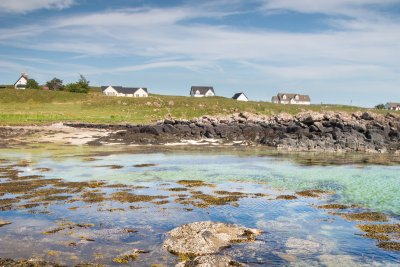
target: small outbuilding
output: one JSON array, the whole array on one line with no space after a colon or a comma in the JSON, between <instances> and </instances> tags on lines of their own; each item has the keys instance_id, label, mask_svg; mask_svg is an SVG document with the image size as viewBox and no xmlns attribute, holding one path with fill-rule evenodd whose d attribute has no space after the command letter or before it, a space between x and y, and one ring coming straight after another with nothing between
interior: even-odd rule
<instances>
[{"instance_id":1,"label":"small outbuilding","mask_svg":"<svg viewBox=\"0 0 400 267\"><path fill-rule=\"evenodd\" d=\"M400 109L400 103L396 103L390 102L386 104L385 105L385 109L390 110L395 110L399 111Z\"/></svg>"},{"instance_id":2,"label":"small outbuilding","mask_svg":"<svg viewBox=\"0 0 400 267\"><path fill-rule=\"evenodd\" d=\"M14 84L15 89L18 89L25 90L27 86L28 79L28 75L26 73L22 73L20 77Z\"/></svg>"},{"instance_id":3,"label":"small outbuilding","mask_svg":"<svg viewBox=\"0 0 400 267\"><path fill-rule=\"evenodd\" d=\"M118 86L103 86L101 87L103 95L111 96L130 97L148 97L148 93L147 88L141 88L143 87L138 88L134 88Z\"/></svg>"},{"instance_id":4,"label":"small outbuilding","mask_svg":"<svg viewBox=\"0 0 400 267\"><path fill-rule=\"evenodd\" d=\"M307 95L296 94L290 93L278 93L277 96L273 96L271 100L272 103L281 104L286 104L305 105L309 105L311 104L311 100L309 96Z\"/></svg>"},{"instance_id":5,"label":"small outbuilding","mask_svg":"<svg viewBox=\"0 0 400 267\"><path fill-rule=\"evenodd\" d=\"M242 92L238 93L236 93L232 98L238 101L247 101L245 102L249 101L248 97Z\"/></svg>"},{"instance_id":6,"label":"small outbuilding","mask_svg":"<svg viewBox=\"0 0 400 267\"><path fill-rule=\"evenodd\" d=\"M190 92L190 96L195 97L208 97L215 96L215 92L213 87L209 86L192 86Z\"/></svg>"}]
</instances>

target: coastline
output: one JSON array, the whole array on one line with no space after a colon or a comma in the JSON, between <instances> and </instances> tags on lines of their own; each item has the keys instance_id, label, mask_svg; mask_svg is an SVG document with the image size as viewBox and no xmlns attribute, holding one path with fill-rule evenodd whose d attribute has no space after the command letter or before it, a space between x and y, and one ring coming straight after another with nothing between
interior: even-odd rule
<instances>
[{"instance_id":1,"label":"coastline","mask_svg":"<svg viewBox=\"0 0 400 267\"><path fill-rule=\"evenodd\" d=\"M73 145L89 145L93 146L110 145L138 146L145 145L186 146L254 146L282 151L303 152L336 152L377 153L400 154L400 117L389 113L385 116L366 112L359 112L350 114L339 112L303 112L296 115L283 114L268 116L264 116L248 113L238 113L228 116L206 116L190 120L166 119L153 124L138 125L126 124L59 123L46 126L8 126L0 127L0 134L3 139L0 143L2 147L9 145L32 141L43 143L61 143Z\"/></svg>"}]
</instances>

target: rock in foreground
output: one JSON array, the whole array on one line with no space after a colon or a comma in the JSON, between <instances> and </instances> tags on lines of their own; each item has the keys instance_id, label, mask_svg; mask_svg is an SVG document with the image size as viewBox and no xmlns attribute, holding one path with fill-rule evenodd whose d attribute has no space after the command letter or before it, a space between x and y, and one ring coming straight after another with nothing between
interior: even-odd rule
<instances>
[{"instance_id":1,"label":"rock in foreground","mask_svg":"<svg viewBox=\"0 0 400 267\"><path fill-rule=\"evenodd\" d=\"M227 256L211 255L208 255L204 256L199 256L194 258L193 260L182 262L176 265L176 267L243 267L246 265L237 262L233 260L229 257Z\"/></svg>"},{"instance_id":2,"label":"rock in foreground","mask_svg":"<svg viewBox=\"0 0 400 267\"><path fill-rule=\"evenodd\" d=\"M164 241L164 247L170 252L177 255L183 254L200 256L201 255L215 254L222 249L228 247L233 243L250 242L255 240L256 236L260 235L263 232L260 230L247 228L231 224L220 223L218 222L204 221L206 222L196 222L183 225L168 232L169 237Z\"/></svg>"}]
</instances>

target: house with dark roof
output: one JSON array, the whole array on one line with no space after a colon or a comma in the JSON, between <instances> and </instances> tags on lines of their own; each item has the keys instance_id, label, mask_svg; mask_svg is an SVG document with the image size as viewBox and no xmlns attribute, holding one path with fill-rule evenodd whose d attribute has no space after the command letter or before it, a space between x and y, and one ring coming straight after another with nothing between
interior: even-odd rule
<instances>
[{"instance_id":1,"label":"house with dark roof","mask_svg":"<svg viewBox=\"0 0 400 267\"><path fill-rule=\"evenodd\" d=\"M18 89L25 90L27 86L28 79L28 75L26 73L22 73L20 77L14 84L15 89Z\"/></svg>"},{"instance_id":2,"label":"house with dark roof","mask_svg":"<svg viewBox=\"0 0 400 267\"><path fill-rule=\"evenodd\" d=\"M239 101L247 101L245 102L249 101L248 97L242 92L238 93L237 93L231 98L236 100Z\"/></svg>"},{"instance_id":3,"label":"house with dark roof","mask_svg":"<svg viewBox=\"0 0 400 267\"><path fill-rule=\"evenodd\" d=\"M190 96L195 97L206 97L215 96L215 92L213 88L214 87L206 86L192 86L190 92Z\"/></svg>"},{"instance_id":4,"label":"house with dark roof","mask_svg":"<svg viewBox=\"0 0 400 267\"><path fill-rule=\"evenodd\" d=\"M392 110L400 110L400 103L387 102L389 103L385 104L385 109Z\"/></svg>"},{"instance_id":5,"label":"house with dark roof","mask_svg":"<svg viewBox=\"0 0 400 267\"><path fill-rule=\"evenodd\" d=\"M281 104L286 104L305 105L309 105L311 104L311 100L309 96L307 95L296 94L288 93L278 93L277 96L273 96L271 100L272 103Z\"/></svg>"},{"instance_id":6,"label":"house with dark roof","mask_svg":"<svg viewBox=\"0 0 400 267\"><path fill-rule=\"evenodd\" d=\"M102 86L101 89L103 94L109 96L131 97L148 97L148 93L147 88L134 88L118 86Z\"/></svg>"}]
</instances>

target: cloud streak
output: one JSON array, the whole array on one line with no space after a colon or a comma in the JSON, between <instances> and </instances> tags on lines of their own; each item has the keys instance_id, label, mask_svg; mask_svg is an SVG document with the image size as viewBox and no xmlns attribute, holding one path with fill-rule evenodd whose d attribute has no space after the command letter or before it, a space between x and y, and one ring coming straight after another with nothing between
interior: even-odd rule
<instances>
[{"instance_id":1,"label":"cloud streak","mask_svg":"<svg viewBox=\"0 0 400 267\"><path fill-rule=\"evenodd\" d=\"M63 9L68 8L74 4L74 0L2 0L0 3L0 13L26 13L41 9L56 9L60 10Z\"/></svg>"},{"instance_id":2,"label":"cloud streak","mask_svg":"<svg viewBox=\"0 0 400 267\"><path fill-rule=\"evenodd\" d=\"M255 7L244 9L244 1L235 0L234 5L224 8L225 0L219 1L207 1L203 4L194 6L189 3L173 7L145 7L126 9L118 9L50 18L35 24L5 29L0 29L0 45L22 49L30 49L47 53L62 53L70 55L70 58L87 58L89 62L81 67L89 74L137 72L153 69L180 68L196 72L203 70L230 73L233 68L253 71L257 77L268 76L283 83L298 80L308 83L355 79L360 81L364 79L389 80L398 80L396 73L400 72L400 22L394 17L379 10L400 2L400 0L341 0L331 1L303 0L251 0ZM308 14L325 14L326 29L315 32L293 32L271 28L267 25L258 27L237 27L229 23L225 23L224 19L239 14L263 14L268 17L269 12L296 12ZM111 58L109 65L101 66L90 63L90 59L97 59L101 57ZM61 7L67 7L73 1L50 1L34 0L42 2L43 8L53 8L43 3L55 2L64 3ZM121 66L112 63L114 57L130 58Z\"/></svg>"}]
</instances>

